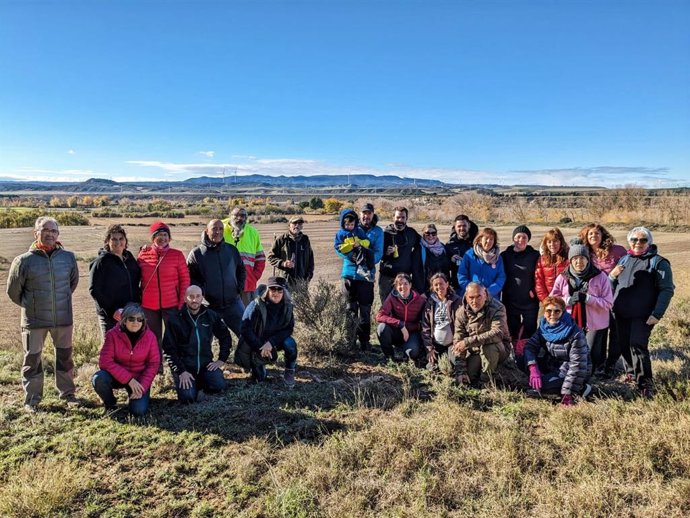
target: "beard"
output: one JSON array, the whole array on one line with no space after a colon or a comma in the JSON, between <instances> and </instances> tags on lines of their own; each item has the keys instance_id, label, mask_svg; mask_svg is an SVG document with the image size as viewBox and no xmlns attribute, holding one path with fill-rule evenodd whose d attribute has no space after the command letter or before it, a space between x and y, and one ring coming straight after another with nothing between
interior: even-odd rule
<instances>
[{"instance_id":1,"label":"beard","mask_svg":"<svg viewBox=\"0 0 690 518\"><path fill-rule=\"evenodd\" d=\"M395 222L394 225L396 229L396 230L400 231L405 229L406 225L406 223L400 222Z\"/></svg>"},{"instance_id":2,"label":"beard","mask_svg":"<svg viewBox=\"0 0 690 518\"><path fill-rule=\"evenodd\" d=\"M230 223L232 228L232 234L235 239L239 239L241 236L246 222L237 223L231 219Z\"/></svg>"}]
</instances>

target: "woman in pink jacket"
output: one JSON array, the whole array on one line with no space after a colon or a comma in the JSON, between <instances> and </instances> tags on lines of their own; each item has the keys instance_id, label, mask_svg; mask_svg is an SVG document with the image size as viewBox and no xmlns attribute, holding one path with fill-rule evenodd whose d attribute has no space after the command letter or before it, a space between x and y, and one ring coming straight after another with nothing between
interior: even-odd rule
<instances>
[{"instance_id":1,"label":"woman in pink jacket","mask_svg":"<svg viewBox=\"0 0 690 518\"><path fill-rule=\"evenodd\" d=\"M122 311L120 323L107 332L100 354L99 363L100 370L94 374L92 381L93 387L104 403L106 414L115 411L117 407L113 389L124 388L129 394L129 410L132 415L141 416L147 412L149 405L151 384L159 368L160 356L156 337L147 326L143 309L137 304L128 304Z\"/></svg>"},{"instance_id":2,"label":"woman in pink jacket","mask_svg":"<svg viewBox=\"0 0 690 518\"><path fill-rule=\"evenodd\" d=\"M190 279L185 257L181 251L170 247L171 236L169 227L161 220L150 225L151 243L141 248L137 260L141 270L141 282L142 304L149 327L161 344L163 324L184 305L185 292L190 283Z\"/></svg>"},{"instance_id":3,"label":"woman in pink jacket","mask_svg":"<svg viewBox=\"0 0 690 518\"><path fill-rule=\"evenodd\" d=\"M588 246L592 263L596 268L609 275L620 259L627 254L626 248L616 244L612 235L601 224L589 223L580 232L580 239ZM613 312L609 312L609 328L602 338L602 349L607 358L602 372L602 366L599 366L599 374L609 378L616 377L616 365L621 355L621 347L619 346Z\"/></svg>"},{"instance_id":4,"label":"woman in pink jacket","mask_svg":"<svg viewBox=\"0 0 690 518\"><path fill-rule=\"evenodd\" d=\"M585 333L590 352L591 362L594 369L603 367L606 358L603 346L603 340L609 325L609 315L613 302L613 294L607 274L598 270L591 262L589 249L578 237L570 242L569 261L569 266L555 281L551 294L564 300L568 311L577 325L581 327Z\"/></svg>"}]
</instances>

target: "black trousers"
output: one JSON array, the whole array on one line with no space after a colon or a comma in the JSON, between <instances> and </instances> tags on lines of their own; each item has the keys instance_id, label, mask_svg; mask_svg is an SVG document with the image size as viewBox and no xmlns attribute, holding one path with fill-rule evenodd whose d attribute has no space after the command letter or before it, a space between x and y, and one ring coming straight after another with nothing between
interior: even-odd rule
<instances>
[{"instance_id":1,"label":"black trousers","mask_svg":"<svg viewBox=\"0 0 690 518\"><path fill-rule=\"evenodd\" d=\"M371 308L374 298L374 283L369 281L347 279L342 278L342 292L346 298L347 309L351 314L353 320L357 322L357 327L356 334L361 344L367 344L370 342L371 328Z\"/></svg>"},{"instance_id":2,"label":"black trousers","mask_svg":"<svg viewBox=\"0 0 690 518\"><path fill-rule=\"evenodd\" d=\"M632 367L632 372L636 381L638 388L642 389L647 388L651 388L653 382L651 360L648 345L653 326L647 325L646 322L648 317L628 319L616 316L617 336L623 357L627 364Z\"/></svg>"},{"instance_id":3,"label":"black trousers","mask_svg":"<svg viewBox=\"0 0 690 518\"><path fill-rule=\"evenodd\" d=\"M506 306L506 310L507 322L510 334L514 341L520 336L523 339L528 339L537 331L537 326L539 306L527 309L518 309ZM520 335L520 328L523 327L522 335Z\"/></svg>"}]
</instances>

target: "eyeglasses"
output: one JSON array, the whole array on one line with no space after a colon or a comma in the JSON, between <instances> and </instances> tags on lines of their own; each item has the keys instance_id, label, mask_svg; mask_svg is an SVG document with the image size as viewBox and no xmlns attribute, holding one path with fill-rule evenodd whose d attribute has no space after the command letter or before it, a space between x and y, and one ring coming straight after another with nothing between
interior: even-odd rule
<instances>
[{"instance_id":1,"label":"eyeglasses","mask_svg":"<svg viewBox=\"0 0 690 518\"><path fill-rule=\"evenodd\" d=\"M648 242L648 238L636 238L634 237L629 240L632 243L639 243L637 242L644 244Z\"/></svg>"},{"instance_id":2,"label":"eyeglasses","mask_svg":"<svg viewBox=\"0 0 690 518\"><path fill-rule=\"evenodd\" d=\"M134 323L135 322L142 323L144 322L144 318L142 317L137 317L131 316L126 318L126 322L130 322Z\"/></svg>"},{"instance_id":3,"label":"eyeglasses","mask_svg":"<svg viewBox=\"0 0 690 518\"><path fill-rule=\"evenodd\" d=\"M437 232L424 232L424 235L429 236L436 236L437 234Z\"/></svg>"},{"instance_id":4,"label":"eyeglasses","mask_svg":"<svg viewBox=\"0 0 690 518\"><path fill-rule=\"evenodd\" d=\"M562 313L562 310L560 309L545 309L545 314L552 314L557 315Z\"/></svg>"}]
</instances>

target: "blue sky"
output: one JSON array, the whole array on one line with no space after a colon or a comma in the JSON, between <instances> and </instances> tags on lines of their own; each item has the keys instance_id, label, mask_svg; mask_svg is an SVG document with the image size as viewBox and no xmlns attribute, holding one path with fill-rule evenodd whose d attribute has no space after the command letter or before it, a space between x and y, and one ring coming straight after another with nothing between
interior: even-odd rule
<instances>
[{"instance_id":1,"label":"blue sky","mask_svg":"<svg viewBox=\"0 0 690 518\"><path fill-rule=\"evenodd\" d=\"M633 183L654 187L690 185L690 2L686 0L640 0L270 1L62 1L0 0L0 176L80 181L93 176L114 179L180 179L229 171L278 175L356 173L390 174L465 183L620 186Z\"/></svg>"}]
</instances>

